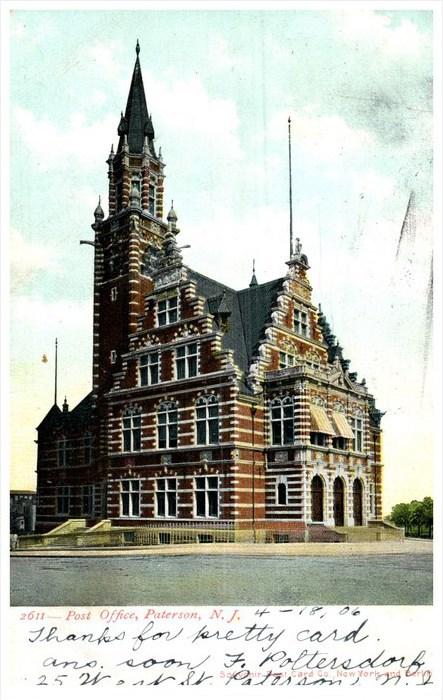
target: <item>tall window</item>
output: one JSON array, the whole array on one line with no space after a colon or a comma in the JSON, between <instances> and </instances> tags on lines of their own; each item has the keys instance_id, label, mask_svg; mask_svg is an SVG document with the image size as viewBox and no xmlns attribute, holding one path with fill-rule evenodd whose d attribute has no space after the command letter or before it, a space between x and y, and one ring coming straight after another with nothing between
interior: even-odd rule
<instances>
[{"instance_id":1,"label":"tall window","mask_svg":"<svg viewBox=\"0 0 443 700\"><path fill-rule=\"evenodd\" d=\"M177 516L177 478L162 478L156 480L156 513L157 517L168 517L172 518Z\"/></svg>"},{"instance_id":2,"label":"tall window","mask_svg":"<svg viewBox=\"0 0 443 700\"><path fill-rule=\"evenodd\" d=\"M277 478L276 491L276 501L278 505L287 505L288 501L287 490L287 476L281 476Z\"/></svg>"},{"instance_id":3,"label":"tall window","mask_svg":"<svg viewBox=\"0 0 443 700\"><path fill-rule=\"evenodd\" d=\"M59 467L63 467L67 466L68 462L68 455L67 440L64 436L57 441L57 463Z\"/></svg>"},{"instance_id":4,"label":"tall window","mask_svg":"<svg viewBox=\"0 0 443 700\"><path fill-rule=\"evenodd\" d=\"M295 356L291 354L289 354L285 352L280 352L279 355L279 369L283 369L294 366L295 362Z\"/></svg>"},{"instance_id":5,"label":"tall window","mask_svg":"<svg viewBox=\"0 0 443 700\"><path fill-rule=\"evenodd\" d=\"M158 302L157 314L158 326L163 326L174 323L178 320L178 298L175 294L175 296L160 300Z\"/></svg>"},{"instance_id":6,"label":"tall window","mask_svg":"<svg viewBox=\"0 0 443 700\"><path fill-rule=\"evenodd\" d=\"M308 330L309 330L308 321L308 316L306 312L295 309L294 312L294 330L298 335L307 336L309 335Z\"/></svg>"},{"instance_id":7,"label":"tall window","mask_svg":"<svg viewBox=\"0 0 443 700\"><path fill-rule=\"evenodd\" d=\"M149 213L155 216L155 185L150 183L149 188L149 200L148 207Z\"/></svg>"},{"instance_id":8,"label":"tall window","mask_svg":"<svg viewBox=\"0 0 443 700\"><path fill-rule=\"evenodd\" d=\"M197 343L191 343L191 344L180 346L176 349L176 379L182 379L197 376L197 367L198 347Z\"/></svg>"},{"instance_id":9,"label":"tall window","mask_svg":"<svg viewBox=\"0 0 443 700\"><path fill-rule=\"evenodd\" d=\"M56 488L56 503L57 513L60 515L69 515L70 507L70 486L61 486Z\"/></svg>"},{"instance_id":10,"label":"tall window","mask_svg":"<svg viewBox=\"0 0 443 700\"><path fill-rule=\"evenodd\" d=\"M158 424L158 448L170 448L177 447L178 414L176 404L165 402L160 405L157 418Z\"/></svg>"},{"instance_id":11,"label":"tall window","mask_svg":"<svg viewBox=\"0 0 443 700\"><path fill-rule=\"evenodd\" d=\"M94 508L94 485L82 485L82 513L85 515L92 515Z\"/></svg>"},{"instance_id":12,"label":"tall window","mask_svg":"<svg viewBox=\"0 0 443 700\"><path fill-rule=\"evenodd\" d=\"M139 479L131 479L127 480L122 480L120 484L121 489L120 492L120 515L128 517L136 517L140 515L140 505L141 485Z\"/></svg>"},{"instance_id":13,"label":"tall window","mask_svg":"<svg viewBox=\"0 0 443 700\"><path fill-rule=\"evenodd\" d=\"M363 450L363 422L362 418L356 417L351 418L351 425L353 432L354 436L352 446L353 451L362 452Z\"/></svg>"},{"instance_id":14,"label":"tall window","mask_svg":"<svg viewBox=\"0 0 443 700\"><path fill-rule=\"evenodd\" d=\"M293 444L294 440L294 406L292 397L285 397L283 400L279 399L274 399L271 404L271 418L272 440L273 445Z\"/></svg>"},{"instance_id":15,"label":"tall window","mask_svg":"<svg viewBox=\"0 0 443 700\"><path fill-rule=\"evenodd\" d=\"M141 448L141 414L134 413L123 416L123 451L126 452L139 451Z\"/></svg>"},{"instance_id":16,"label":"tall window","mask_svg":"<svg viewBox=\"0 0 443 700\"><path fill-rule=\"evenodd\" d=\"M158 384L159 380L159 364L160 358L159 351L140 356L139 366L140 384L141 386Z\"/></svg>"},{"instance_id":17,"label":"tall window","mask_svg":"<svg viewBox=\"0 0 443 700\"><path fill-rule=\"evenodd\" d=\"M195 512L197 517L210 517L215 518L219 517L219 509L218 505L219 495L219 481L217 476L209 477L195 477Z\"/></svg>"},{"instance_id":18,"label":"tall window","mask_svg":"<svg viewBox=\"0 0 443 700\"><path fill-rule=\"evenodd\" d=\"M198 398L196 405L196 430L197 444L201 445L212 444L217 444L219 440L219 430L218 419L219 411L217 398L213 396Z\"/></svg>"},{"instance_id":19,"label":"tall window","mask_svg":"<svg viewBox=\"0 0 443 700\"><path fill-rule=\"evenodd\" d=\"M86 434L83 438L83 460L84 464L90 464L92 460L92 438L90 434Z\"/></svg>"}]
</instances>

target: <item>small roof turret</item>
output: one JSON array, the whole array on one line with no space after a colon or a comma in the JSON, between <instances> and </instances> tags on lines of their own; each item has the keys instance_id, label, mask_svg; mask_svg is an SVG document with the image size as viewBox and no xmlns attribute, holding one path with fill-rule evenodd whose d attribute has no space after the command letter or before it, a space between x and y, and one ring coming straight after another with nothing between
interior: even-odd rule
<instances>
[{"instance_id":1,"label":"small roof turret","mask_svg":"<svg viewBox=\"0 0 443 700\"><path fill-rule=\"evenodd\" d=\"M98 221L102 221L105 217L104 212L101 206L101 196L99 196L98 204L94 212L94 218L96 222Z\"/></svg>"}]
</instances>

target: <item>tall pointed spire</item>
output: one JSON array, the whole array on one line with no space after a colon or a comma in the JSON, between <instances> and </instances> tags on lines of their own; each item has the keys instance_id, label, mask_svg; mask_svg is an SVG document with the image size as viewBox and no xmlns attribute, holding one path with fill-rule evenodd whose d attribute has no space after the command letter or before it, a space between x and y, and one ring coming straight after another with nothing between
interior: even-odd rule
<instances>
[{"instance_id":1,"label":"tall pointed spire","mask_svg":"<svg viewBox=\"0 0 443 700\"><path fill-rule=\"evenodd\" d=\"M256 276L255 263L255 259L253 259L252 277L250 282L249 287L255 286L259 285L258 284Z\"/></svg>"},{"instance_id":2,"label":"tall pointed spire","mask_svg":"<svg viewBox=\"0 0 443 700\"><path fill-rule=\"evenodd\" d=\"M117 151L122 151L125 135L127 138L128 149L130 153L142 154L143 150L144 141L146 135L151 152L155 155L154 150L153 141L155 134L151 118L148 111L143 82L139 57L140 49L139 43L137 38L136 51L136 58L128 98L124 115L120 121L119 130L120 139Z\"/></svg>"}]
</instances>

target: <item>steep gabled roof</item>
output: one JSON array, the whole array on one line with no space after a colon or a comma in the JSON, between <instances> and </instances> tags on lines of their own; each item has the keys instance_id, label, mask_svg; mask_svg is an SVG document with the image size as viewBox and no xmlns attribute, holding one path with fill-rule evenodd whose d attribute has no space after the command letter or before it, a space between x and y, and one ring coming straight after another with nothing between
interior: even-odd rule
<instances>
[{"instance_id":1,"label":"steep gabled roof","mask_svg":"<svg viewBox=\"0 0 443 700\"><path fill-rule=\"evenodd\" d=\"M243 372L248 371L249 364L257 349L259 341L264 337L265 326L270 319L271 309L282 286L283 278L237 291L189 268L190 277L197 283L198 294L205 298L207 311L213 315L220 311L223 305L223 312L230 311L227 332L223 334L222 344L224 348L233 350L235 362Z\"/></svg>"},{"instance_id":2,"label":"steep gabled roof","mask_svg":"<svg viewBox=\"0 0 443 700\"><path fill-rule=\"evenodd\" d=\"M45 429L57 425L61 420L62 412L58 405L54 404L43 419L36 429L38 430Z\"/></svg>"},{"instance_id":3,"label":"steep gabled roof","mask_svg":"<svg viewBox=\"0 0 443 700\"><path fill-rule=\"evenodd\" d=\"M137 56L133 72L123 123L127 135L129 152L142 154L145 134L148 138L148 142L152 151L155 134L151 118L148 111L139 57L139 46L137 42ZM121 135L118 148L119 152L123 144L123 135Z\"/></svg>"}]
</instances>

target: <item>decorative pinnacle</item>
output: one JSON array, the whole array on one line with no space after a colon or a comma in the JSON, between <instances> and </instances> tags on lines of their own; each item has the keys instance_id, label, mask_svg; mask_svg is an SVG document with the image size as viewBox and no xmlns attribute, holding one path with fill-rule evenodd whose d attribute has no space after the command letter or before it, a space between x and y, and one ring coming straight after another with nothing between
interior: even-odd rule
<instances>
[{"instance_id":1,"label":"decorative pinnacle","mask_svg":"<svg viewBox=\"0 0 443 700\"><path fill-rule=\"evenodd\" d=\"M140 46L139 41L137 38L136 48L136 52L137 56L139 55L140 51Z\"/></svg>"}]
</instances>

